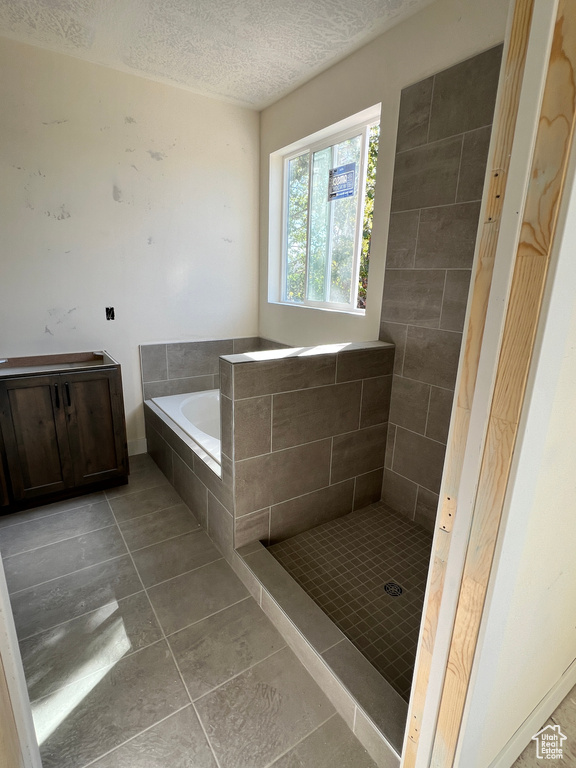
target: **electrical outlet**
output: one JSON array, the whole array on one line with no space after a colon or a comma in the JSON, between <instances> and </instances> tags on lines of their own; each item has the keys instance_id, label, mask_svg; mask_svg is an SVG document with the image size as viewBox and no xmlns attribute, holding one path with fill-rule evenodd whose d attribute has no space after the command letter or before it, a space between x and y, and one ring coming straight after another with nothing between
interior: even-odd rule
<instances>
[{"instance_id":1,"label":"electrical outlet","mask_svg":"<svg viewBox=\"0 0 576 768\"><path fill-rule=\"evenodd\" d=\"M115 318L115 312L114 307L106 307L106 320L114 320Z\"/></svg>"}]
</instances>

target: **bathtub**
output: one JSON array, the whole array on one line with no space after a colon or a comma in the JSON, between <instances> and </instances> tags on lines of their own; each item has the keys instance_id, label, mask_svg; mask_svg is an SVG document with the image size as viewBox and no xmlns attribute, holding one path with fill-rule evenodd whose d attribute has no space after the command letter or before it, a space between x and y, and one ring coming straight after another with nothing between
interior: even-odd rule
<instances>
[{"instance_id":1,"label":"bathtub","mask_svg":"<svg viewBox=\"0 0 576 768\"><path fill-rule=\"evenodd\" d=\"M165 414L220 466L221 463L220 416L220 393L218 389L200 392L152 398L152 402Z\"/></svg>"}]
</instances>

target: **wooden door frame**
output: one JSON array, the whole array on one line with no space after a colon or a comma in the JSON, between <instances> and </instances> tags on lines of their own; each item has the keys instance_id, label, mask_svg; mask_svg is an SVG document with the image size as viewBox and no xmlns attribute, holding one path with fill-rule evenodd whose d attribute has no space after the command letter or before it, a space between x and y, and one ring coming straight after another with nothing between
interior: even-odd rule
<instances>
[{"instance_id":1,"label":"wooden door frame","mask_svg":"<svg viewBox=\"0 0 576 768\"><path fill-rule=\"evenodd\" d=\"M576 6L564 0L517 0L511 10L491 151L490 180L485 192L464 347L458 379L428 587L401 768L453 768L504 501L547 272L570 152L575 118L573 84L576 42ZM555 121L564 127L559 139L552 141L548 127ZM522 48L525 52L526 68L519 67ZM502 158L510 157L510 168L502 168ZM542 185L543 176L551 183Z\"/></svg>"}]
</instances>

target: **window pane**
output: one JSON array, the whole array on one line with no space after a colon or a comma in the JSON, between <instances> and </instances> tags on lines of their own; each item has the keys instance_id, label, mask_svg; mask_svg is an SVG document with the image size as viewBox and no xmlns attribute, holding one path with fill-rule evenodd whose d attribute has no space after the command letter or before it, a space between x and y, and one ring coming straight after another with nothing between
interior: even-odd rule
<instances>
[{"instance_id":1,"label":"window pane","mask_svg":"<svg viewBox=\"0 0 576 768\"><path fill-rule=\"evenodd\" d=\"M307 298L314 301L323 301L327 300L326 291L326 276L330 245L329 239L331 211L328 199L328 172L332 165L332 146L314 153L313 158L310 210L310 227L309 260Z\"/></svg>"},{"instance_id":2,"label":"window pane","mask_svg":"<svg viewBox=\"0 0 576 768\"><path fill-rule=\"evenodd\" d=\"M287 223L286 274L286 301L303 302L305 295L306 257L308 218L309 157L309 153L305 153L289 161L288 166L288 200Z\"/></svg>"},{"instance_id":3,"label":"window pane","mask_svg":"<svg viewBox=\"0 0 576 768\"><path fill-rule=\"evenodd\" d=\"M330 292L328 301L348 304L351 299L351 290L354 277L354 255L356 232L358 177L360 166L361 136L358 136L335 145L334 165L339 166L354 163L356 171L354 195L332 201L333 213L331 246Z\"/></svg>"}]
</instances>

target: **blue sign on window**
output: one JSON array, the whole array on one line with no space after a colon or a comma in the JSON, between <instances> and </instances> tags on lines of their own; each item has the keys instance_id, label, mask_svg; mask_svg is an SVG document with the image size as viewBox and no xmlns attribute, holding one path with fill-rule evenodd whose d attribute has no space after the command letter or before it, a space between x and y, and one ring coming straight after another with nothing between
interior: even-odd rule
<instances>
[{"instance_id":1,"label":"blue sign on window","mask_svg":"<svg viewBox=\"0 0 576 768\"><path fill-rule=\"evenodd\" d=\"M355 194L356 163L350 163L329 170L328 200L340 199L352 196Z\"/></svg>"}]
</instances>

